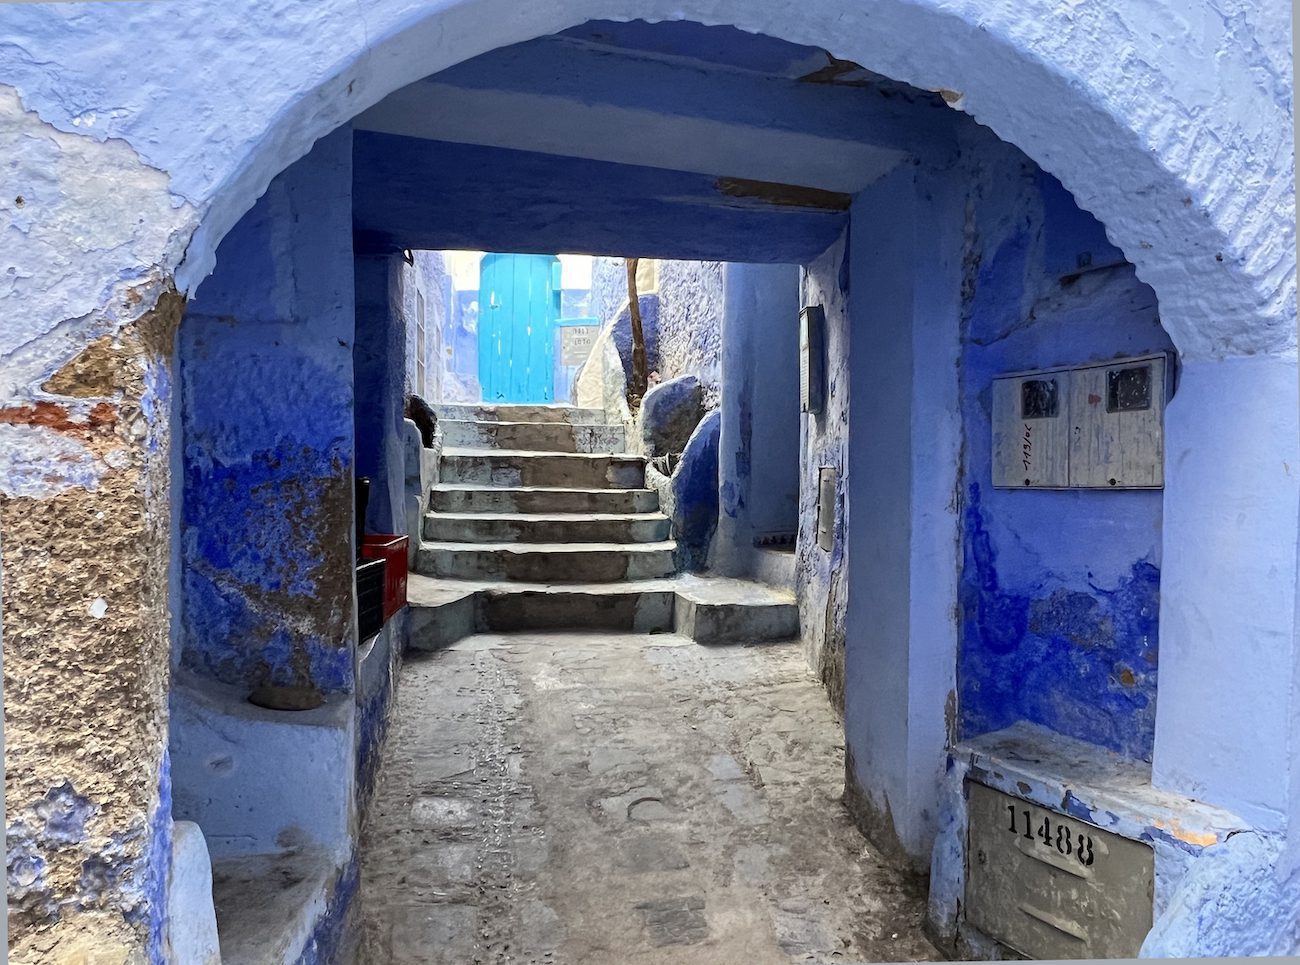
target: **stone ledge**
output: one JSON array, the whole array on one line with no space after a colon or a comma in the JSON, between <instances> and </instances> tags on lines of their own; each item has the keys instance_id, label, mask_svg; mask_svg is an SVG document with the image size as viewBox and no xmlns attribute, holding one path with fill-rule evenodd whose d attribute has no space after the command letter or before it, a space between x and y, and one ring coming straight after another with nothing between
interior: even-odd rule
<instances>
[{"instance_id":1,"label":"stone ledge","mask_svg":"<svg viewBox=\"0 0 1300 965\"><path fill-rule=\"evenodd\" d=\"M966 764L970 779L1047 808L1060 811L1127 838L1149 842L1162 841L1192 852L1223 842L1230 834L1250 828L1249 824L1228 811L1152 787L1150 764L1131 760L1100 747L1054 733L1046 728L1023 721L1004 729L957 744L949 756Z\"/></svg>"}]
</instances>

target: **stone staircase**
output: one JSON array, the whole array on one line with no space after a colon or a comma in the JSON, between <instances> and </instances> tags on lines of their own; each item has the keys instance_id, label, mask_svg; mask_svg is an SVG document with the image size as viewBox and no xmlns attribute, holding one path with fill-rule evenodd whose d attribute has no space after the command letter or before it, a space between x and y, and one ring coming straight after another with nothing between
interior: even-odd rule
<instances>
[{"instance_id":1,"label":"stone staircase","mask_svg":"<svg viewBox=\"0 0 1300 965\"><path fill-rule=\"evenodd\" d=\"M491 406L437 406L443 441L439 481L431 490L416 566L408 588L414 646L433 650L477 631L592 630L683 633L705 643L756 642L793 638L798 635L798 612L792 592L737 580L677 575L670 519L659 511L658 493L645 487L645 458L625 453L624 428L605 424L601 411L564 406L511 405Z\"/></svg>"}]
</instances>

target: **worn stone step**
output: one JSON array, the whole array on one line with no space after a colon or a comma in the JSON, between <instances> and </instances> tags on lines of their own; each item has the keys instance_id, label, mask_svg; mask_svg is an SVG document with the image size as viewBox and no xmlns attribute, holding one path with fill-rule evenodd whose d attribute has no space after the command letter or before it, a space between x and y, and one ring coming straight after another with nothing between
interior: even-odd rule
<instances>
[{"instance_id":1,"label":"worn stone step","mask_svg":"<svg viewBox=\"0 0 1300 965\"><path fill-rule=\"evenodd\" d=\"M659 507L658 492L648 489L597 489L538 487L502 487L479 484L449 484L441 483L431 488L429 508L434 512L478 514L496 512L509 513L572 514L637 514L655 512Z\"/></svg>"},{"instance_id":2,"label":"worn stone step","mask_svg":"<svg viewBox=\"0 0 1300 965\"><path fill-rule=\"evenodd\" d=\"M505 422L543 424L552 423L587 424L600 424L606 421L604 410L561 405L531 404L440 404L433 407L440 421L444 420L490 422Z\"/></svg>"},{"instance_id":3,"label":"worn stone step","mask_svg":"<svg viewBox=\"0 0 1300 965\"><path fill-rule=\"evenodd\" d=\"M481 542L568 543L573 542L640 543L664 541L669 538L671 525L669 519L661 513L619 514L431 513L425 516L424 539L451 542Z\"/></svg>"},{"instance_id":4,"label":"worn stone step","mask_svg":"<svg viewBox=\"0 0 1300 965\"><path fill-rule=\"evenodd\" d=\"M611 488L644 489L644 457L622 454L540 453L515 450L490 450L445 448L442 454L439 479L445 483L473 483L515 487Z\"/></svg>"},{"instance_id":5,"label":"worn stone step","mask_svg":"<svg viewBox=\"0 0 1300 965\"><path fill-rule=\"evenodd\" d=\"M625 433L621 426L586 424L507 422L483 422L460 420L444 420L439 423L443 433L443 442L445 447L572 453L619 453L625 450Z\"/></svg>"},{"instance_id":6,"label":"worn stone step","mask_svg":"<svg viewBox=\"0 0 1300 965\"><path fill-rule=\"evenodd\" d=\"M433 578L413 573L408 583L408 601L411 607L411 645L417 649L438 650L476 631L525 632L541 630L598 630L636 632L676 632L705 644L766 643L792 640L798 637L798 614L793 593L748 581L691 575L652 579L562 584Z\"/></svg>"},{"instance_id":7,"label":"worn stone step","mask_svg":"<svg viewBox=\"0 0 1300 965\"><path fill-rule=\"evenodd\" d=\"M671 579L559 585L437 579L417 574L410 577L407 598L412 610L410 646L419 650L439 650L477 631L524 632L543 630L596 630L649 633L672 630L676 583Z\"/></svg>"},{"instance_id":8,"label":"worn stone step","mask_svg":"<svg viewBox=\"0 0 1300 965\"><path fill-rule=\"evenodd\" d=\"M792 639L799 636L800 629L798 606L793 592L749 581L719 578L683 577L676 592L674 631L704 644L758 643Z\"/></svg>"},{"instance_id":9,"label":"worn stone step","mask_svg":"<svg viewBox=\"0 0 1300 965\"><path fill-rule=\"evenodd\" d=\"M465 580L504 580L545 583L607 582L664 577L674 572L676 543L669 541L626 545L611 543L571 543L503 544L438 542L428 541L421 544L417 557L417 572L424 575Z\"/></svg>"},{"instance_id":10,"label":"worn stone step","mask_svg":"<svg viewBox=\"0 0 1300 965\"><path fill-rule=\"evenodd\" d=\"M484 629L499 632L549 630L598 630L636 632L665 632L672 629L675 600L674 591L661 580L582 585L574 588L548 587L525 588L493 587L478 594L478 625Z\"/></svg>"}]
</instances>

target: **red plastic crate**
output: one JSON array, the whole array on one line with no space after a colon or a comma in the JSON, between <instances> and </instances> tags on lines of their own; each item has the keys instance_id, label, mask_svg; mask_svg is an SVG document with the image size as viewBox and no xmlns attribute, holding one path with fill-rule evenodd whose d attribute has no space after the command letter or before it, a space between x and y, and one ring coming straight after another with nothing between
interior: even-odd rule
<instances>
[{"instance_id":1,"label":"red plastic crate","mask_svg":"<svg viewBox=\"0 0 1300 965\"><path fill-rule=\"evenodd\" d=\"M388 619L405 605L407 600L408 558L408 537L404 535L384 534L365 534L363 538L362 556L369 559L382 558L386 561L384 596L384 620Z\"/></svg>"}]
</instances>

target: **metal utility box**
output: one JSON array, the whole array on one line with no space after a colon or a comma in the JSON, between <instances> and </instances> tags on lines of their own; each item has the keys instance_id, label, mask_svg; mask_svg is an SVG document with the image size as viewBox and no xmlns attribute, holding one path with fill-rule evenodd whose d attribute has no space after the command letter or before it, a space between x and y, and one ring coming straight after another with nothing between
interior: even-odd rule
<instances>
[{"instance_id":1,"label":"metal utility box","mask_svg":"<svg viewBox=\"0 0 1300 965\"><path fill-rule=\"evenodd\" d=\"M824 309L820 305L803 307L800 313L800 376L801 412L820 414L824 409L825 363L825 322Z\"/></svg>"},{"instance_id":2,"label":"metal utility box","mask_svg":"<svg viewBox=\"0 0 1300 965\"><path fill-rule=\"evenodd\" d=\"M1162 417L1165 398L1166 368L1164 356L1154 356L1077 369L1072 372L1070 410L1071 420L1070 483L1073 488L1160 488L1163 484L1163 448Z\"/></svg>"},{"instance_id":3,"label":"metal utility box","mask_svg":"<svg viewBox=\"0 0 1300 965\"><path fill-rule=\"evenodd\" d=\"M822 467L819 469L817 511L816 516L818 545L824 551L832 551L834 544L834 530L835 524L837 473L833 467Z\"/></svg>"},{"instance_id":4,"label":"metal utility box","mask_svg":"<svg viewBox=\"0 0 1300 965\"><path fill-rule=\"evenodd\" d=\"M1071 370L1062 369L996 378L993 383L993 486L1006 488L1064 488L1069 486Z\"/></svg>"},{"instance_id":5,"label":"metal utility box","mask_svg":"<svg viewBox=\"0 0 1300 965\"><path fill-rule=\"evenodd\" d=\"M967 870L964 915L969 924L1021 954L1039 959L1135 958L1153 922L1154 856L1151 847L971 781L967 781L968 815Z\"/></svg>"}]
</instances>

